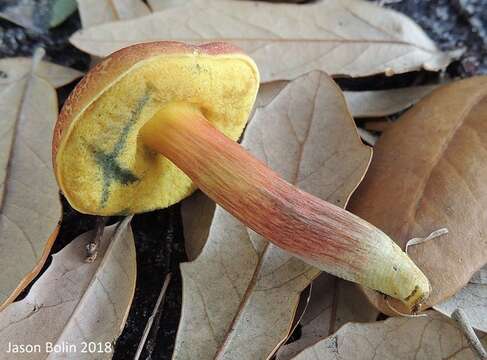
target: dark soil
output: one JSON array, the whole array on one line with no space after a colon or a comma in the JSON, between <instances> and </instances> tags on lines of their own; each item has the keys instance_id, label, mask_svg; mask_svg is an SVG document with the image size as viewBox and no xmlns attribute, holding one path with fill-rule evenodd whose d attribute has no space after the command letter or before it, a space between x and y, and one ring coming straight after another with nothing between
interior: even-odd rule
<instances>
[{"instance_id":1,"label":"dark soil","mask_svg":"<svg viewBox=\"0 0 487 360\"><path fill-rule=\"evenodd\" d=\"M185 260L182 229L179 205L170 208L134 217L132 224L136 240L137 260L137 284L135 296L126 326L116 345L114 359L131 359L135 352L147 320L151 313L163 283L165 275L170 271L173 275L163 307L160 318L149 337L142 359L170 359L176 334L181 305L181 281L179 271L179 263ZM341 88L352 90L382 89L429 83L444 75L454 78L471 76L477 74L487 74L487 5L485 0L439 0L435 1L413 0L405 0L387 5L412 17L444 51L463 47L467 50L460 60L450 65L445 74L418 72L390 77L378 76L359 79L338 79ZM33 32L0 20L0 58L18 56L30 56L36 47L42 46L47 51L46 60L85 71L89 68L89 57L71 46L68 41L69 35L81 27L79 17L76 12L61 25L44 33ZM53 249L53 253L57 252L78 235L92 228L95 222L94 217L78 214L64 201L64 213L61 233ZM61 104L75 84L71 84L58 90ZM292 337L299 338L299 332Z\"/></svg>"}]
</instances>

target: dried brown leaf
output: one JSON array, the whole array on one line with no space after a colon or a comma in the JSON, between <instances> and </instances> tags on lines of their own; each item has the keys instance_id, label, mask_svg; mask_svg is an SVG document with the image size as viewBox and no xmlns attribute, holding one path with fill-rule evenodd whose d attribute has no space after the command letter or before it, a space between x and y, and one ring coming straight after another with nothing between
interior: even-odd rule
<instances>
[{"instance_id":1,"label":"dried brown leaf","mask_svg":"<svg viewBox=\"0 0 487 360\"><path fill-rule=\"evenodd\" d=\"M91 263L85 262L85 246L94 234L92 231L79 236L53 257L53 261L46 271L32 287L25 299L10 305L0 313L0 349L3 359L19 359L19 354L6 352L12 344L39 345L42 351L27 354L29 360L59 358L60 355L71 355L78 359L101 359L111 359L114 342L121 332L128 314L135 288L136 272L135 249L132 231L129 225L130 217L119 223L106 228L99 244L97 259ZM73 344L77 351L66 354L54 353L50 355L46 352L46 343L57 344ZM101 352L82 352L83 347L82 342L93 342L101 345Z\"/></svg>"},{"instance_id":2,"label":"dried brown leaf","mask_svg":"<svg viewBox=\"0 0 487 360\"><path fill-rule=\"evenodd\" d=\"M374 91L345 91L344 93L350 110L354 117L378 117L390 115L404 110L410 107L435 89L437 86L433 85L431 86L423 86Z\"/></svg>"},{"instance_id":3,"label":"dried brown leaf","mask_svg":"<svg viewBox=\"0 0 487 360\"><path fill-rule=\"evenodd\" d=\"M121 20L127 20L150 14L150 10L144 2L140 0L77 0L82 24L83 28L87 28L98 25Z\"/></svg>"},{"instance_id":4,"label":"dried brown leaf","mask_svg":"<svg viewBox=\"0 0 487 360\"><path fill-rule=\"evenodd\" d=\"M452 314L455 309L460 308L464 310L470 320L470 324L477 329L487 333L487 265L475 274L467 285L457 293L445 301L434 306L434 309L448 316Z\"/></svg>"},{"instance_id":5,"label":"dried brown leaf","mask_svg":"<svg viewBox=\"0 0 487 360\"><path fill-rule=\"evenodd\" d=\"M383 230L404 249L409 239L423 237L441 228L448 228L449 234L409 247L408 253L430 280L433 292L425 305L431 306L446 300L467 284L469 280L487 261L487 239L484 235L487 231L487 184L484 180L487 176L487 152L484 147L487 140L487 77L477 77L449 84L436 90L420 102L386 130L376 145L374 159L365 179L352 199L350 208L354 212ZM391 313L382 295L366 290L370 300L384 312ZM393 307L404 312L399 303L392 301Z\"/></svg>"},{"instance_id":6,"label":"dried brown leaf","mask_svg":"<svg viewBox=\"0 0 487 360\"><path fill-rule=\"evenodd\" d=\"M291 359L300 352L320 340L331 335L343 325L349 322L371 322L375 321L378 315L378 311L369 303L357 285L335 277L327 273L323 273L313 281L311 296L308 306L301 320L301 335L299 340L283 346L278 350L276 360L286 360Z\"/></svg>"},{"instance_id":7,"label":"dried brown leaf","mask_svg":"<svg viewBox=\"0 0 487 360\"><path fill-rule=\"evenodd\" d=\"M442 53L420 28L406 16L361 0L331 0L303 5L287 4L273 4L262 2L218 0L195 0L185 5L176 7L133 20L102 25L77 32L71 37L71 42L80 49L96 56L105 56L114 51L132 44L157 40L173 40L194 43L217 41L229 41L240 47L255 60L260 69L262 82L281 80L290 80L313 70L321 70L334 75L363 76L381 73L389 75L420 69L437 70L445 68L455 54Z\"/></svg>"},{"instance_id":8,"label":"dried brown leaf","mask_svg":"<svg viewBox=\"0 0 487 360\"><path fill-rule=\"evenodd\" d=\"M0 274L0 309L13 299L32 279L42 267L58 231L57 225L61 215L61 207L57 186L51 166L51 137L58 110L56 90L42 76L59 86L71 81L80 75L79 72L53 64L40 62L40 54L34 62L29 59L19 58L0 60L0 112L2 113L0 139L0 260L2 267Z\"/></svg>"},{"instance_id":9,"label":"dried brown leaf","mask_svg":"<svg viewBox=\"0 0 487 360\"><path fill-rule=\"evenodd\" d=\"M2 91L9 86L16 82L29 78L33 65L31 58L19 57L9 58L0 59L0 91ZM40 61L37 65L35 71L36 76L41 77L56 88L63 86L82 76L84 74L76 70L45 61Z\"/></svg>"},{"instance_id":10,"label":"dried brown leaf","mask_svg":"<svg viewBox=\"0 0 487 360\"><path fill-rule=\"evenodd\" d=\"M347 101L348 107L353 116L359 118L378 117L390 115L407 109L428 94L438 86L431 85L429 86L423 86L384 90L370 91L344 91L344 95ZM275 81L267 83L261 85L256 101L256 107L260 107L265 106L271 102L287 84L287 81Z\"/></svg>"},{"instance_id":11,"label":"dried brown leaf","mask_svg":"<svg viewBox=\"0 0 487 360\"><path fill-rule=\"evenodd\" d=\"M287 337L293 321L300 292L318 275L319 271L279 249L247 228L218 206L211 226L208 240L201 254L194 262L182 264L183 286L183 303L182 316L175 348L174 359L211 359L218 358L263 359L273 353L278 345ZM289 84L269 106L257 111L245 134L243 146L284 177L304 190L344 207L350 195L362 178L371 157L371 150L359 141L354 123L347 110L343 96L332 80L322 73L313 72Z\"/></svg>"},{"instance_id":12,"label":"dried brown leaf","mask_svg":"<svg viewBox=\"0 0 487 360\"><path fill-rule=\"evenodd\" d=\"M342 327L336 334L316 343L296 356L293 360L354 360L358 359L405 360L431 360L435 359L464 360L475 360L476 358L461 331L453 321L433 311L429 311L427 317L413 318L391 318L387 320L370 324L350 323ZM487 344L487 335L481 335L483 344Z\"/></svg>"},{"instance_id":13,"label":"dried brown leaf","mask_svg":"<svg viewBox=\"0 0 487 360\"><path fill-rule=\"evenodd\" d=\"M153 12L163 11L163 10L177 6L185 5L190 1L188 0L148 0L149 7L150 7Z\"/></svg>"},{"instance_id":14,"label":"dried brown leaf","mask_svg":"<svg viewBox=\"0 0 487 360\"><path fill-rule=\"evenodd\" d=\"M260 85L257 97L254 105L256 108L260 107L264 107L271 103L278 94L288 85L289 81L280 80L282 81L276 81L265 83Z\"/></svg>"}]
</instances>

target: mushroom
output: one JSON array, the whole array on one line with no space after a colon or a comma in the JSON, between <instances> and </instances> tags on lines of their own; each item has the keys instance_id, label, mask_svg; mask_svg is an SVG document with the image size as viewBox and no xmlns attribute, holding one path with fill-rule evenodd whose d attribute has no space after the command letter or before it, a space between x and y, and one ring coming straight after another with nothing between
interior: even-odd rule
<instances>
[{"instance_id":1,"label":"mushroom","mask_svg":"<svg viewBox=\"0 0 487 360\"><path fill-rule=\"evenodd\" d=\"M154 42L131 46L114 53L91 70L71 93L60 113L53 137L53 160L56 177L62 191L72 207L83 213L102 215L115 215L140 213L170 206L190 195L197 187L243 223L276 245L320 269L379 291L402 301L413 310L429 295L430 287L428 280L407 255L383 232L360 218L334 205L302 191L290 184L247 152L236 141L243 131L258 90L259 74L254 61L231 44L217 43L195 46L174 42Z\"/></svg>"}]
</instances>

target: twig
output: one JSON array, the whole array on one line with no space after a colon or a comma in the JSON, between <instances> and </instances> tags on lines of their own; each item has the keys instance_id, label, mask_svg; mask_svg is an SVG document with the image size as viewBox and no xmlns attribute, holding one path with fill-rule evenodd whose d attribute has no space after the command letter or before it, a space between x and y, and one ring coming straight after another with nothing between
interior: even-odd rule
<instances>
[{"instance_id":1,"label":"twig","mask_svg":"<svg viewBox=\"0 0 487 360\"><path fill-rule=\"evenodd\" d=\"M96 218L95 232L94 236L90 240L90 241L86 246L86 255L85 262L90 263L94 262L96 260L98 247L100 240L103 235L107 219L106 217L100 217L102 216Z\"/></svg>"},{"instance_id":2,"label":"twig","mask_svg":"<svg viewBox=\"0 0 487 360\"><path fill-rule=\"evenodd\" d=\"M165 278L162 288L152 313L149 318L143 332L142 337L133 360L138 360L144 348L147 338L152 327L152 325L162 303L170 281L171 277L171 273L168 273Z\"/></svg>"},{"instance_id":3,"label":"twig","mask_svg":"<svg viewBox=\"0 0 487 360\"><path fill-rule=\"evenodd\" d=\"M487 353L469 322L468 318L464 311L460 308L456 308L450 316L456 321L466 338L471 348L480 360L487 360Z\"/></svg>"}]
</instances>

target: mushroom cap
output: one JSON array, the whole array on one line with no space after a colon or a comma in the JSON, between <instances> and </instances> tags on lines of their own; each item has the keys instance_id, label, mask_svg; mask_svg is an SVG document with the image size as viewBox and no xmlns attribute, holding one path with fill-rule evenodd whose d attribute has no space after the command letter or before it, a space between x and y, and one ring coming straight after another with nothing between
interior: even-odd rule
<instances>
[{"instance_id":1,"label":"mushroom cap","mask_svg":"<svg viewBox=\"0 0 487 360\"><path fill-rule=\"evenodd\" d=\"M139 213L167 207L178 202L191 194L197 188L186 175L165 157L152 151L138 139L138 131L160 109L171 102L186 102L197 104L210 123L232 140L237 140L243 131L257 94L259 83L259 74L255 63L239 49L227 43L213 43L197 46L165 41L139 44L122 49L112 54L86 74L67 99L60 113L53 135L53 162L55 174L61 190L73 208L83 213L102 215L119 215Z\"/></svg>"}]
</instances>

